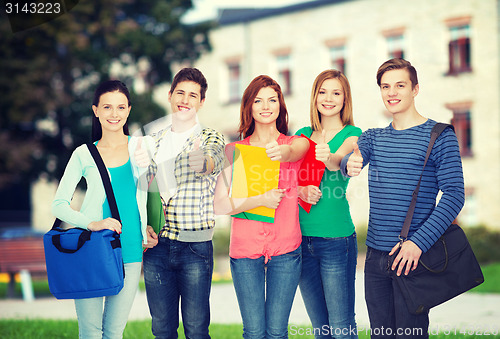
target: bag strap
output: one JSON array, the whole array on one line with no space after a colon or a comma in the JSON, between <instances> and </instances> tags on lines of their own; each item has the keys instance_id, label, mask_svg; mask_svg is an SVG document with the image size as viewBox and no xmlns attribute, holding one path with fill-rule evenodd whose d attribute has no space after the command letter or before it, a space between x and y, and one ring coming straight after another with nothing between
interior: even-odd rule
<instances>
[{"instance_id":1,"label":"bag strap","mask_svg":"<svg viewBox=\"0 0 500 339\"><path fill-rule=\"evenodd\" d=\"M103 183L110 208L111 212L113 218L121 222L117 206L116 201L107 170L101 157L98 151L96 146L92 143L86 143L87 146L97 166ZM62 221L58 218L56 218L53 224L52 229L56 229L61 225Z\"/></svg>"},{"instance_id":2,"label":"bag strap","mask_svg":"<svg viewBox=\"0 0 500 339\"><path fill-rule=\"evenodd\" d=\"M424 162L421 174L419 180L415 189L412 194L412 198L405 220L399 237L400 241L406 241L409 231L415 208L418 194L421 182L425 167L429 158L434 144L436 140L443 131L448 127L450 127L454 130L453 126L449 124L441 123L436 123L436 124L431 131L431 135Z\"/></svg>"},{"instance_id":3,"label":"bag strap","mask_svg":"<svg viewBox=\"0 0 500 339\"><path fill-rule=\"evenodd\" d=\"M121 222L121 221L116 201L114 193L112 188L111 183L108 172L100 155L98 151L96 146L92 143L87 143L87 146L98 168L105 190L111 212L113 218Z\"/></svg>"}]
</instances>

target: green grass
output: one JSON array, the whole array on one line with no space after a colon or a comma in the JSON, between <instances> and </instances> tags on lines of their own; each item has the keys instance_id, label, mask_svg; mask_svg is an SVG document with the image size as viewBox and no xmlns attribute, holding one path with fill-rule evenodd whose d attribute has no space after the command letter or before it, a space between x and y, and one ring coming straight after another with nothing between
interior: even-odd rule
<instances>
[{"instance_id":1,"label":"green grass","mask_svg":"<svg viewBox=\"0 0 500 339\"><path fill-rule=\"evenodd\" d=\"M500 263L494 263L492 264L485 265L481 267L484 275L485 279L484 283L478 286L471 291L477 293L500 293Z\"/></svg>"},{"instance_id":2,"label":"green grass","mask_svg":"<svg viewBox=\"0 0 500 339\"><path fill-rule=\"evenodd\" d=\"M47 339L45 338L57 339L74 338L78 337L78 328L77 321L66 320L62 321L50 320L0 320L0 331L2 339L21 339L25 338L36 339ZM144 339L153 338L151 331L151 323L148 319L143 321L129 321L124 332L124 339ZM217 339L233 339L242 337L242 325L238 324L223 325L221 324L211 324L210 329L211 337ZM313 336L305 334L311 332L311 328L303 326L297 327L290 327L289 339L304 339L313 338ZM483 337L483 335L452 334L451 337L471 339ZM429 338L442 339L449 338L450 334L447 335L443 333L438 335L431 334ZM364 332L359 332L359 339L366 339L370 337ZM500 339L500 335L497 333L494 335L488 335L488 338L495 339ZM185 338L182 328L179 331L179 339Z\"/></svg>"},{"instance_id":3,"label":"green grass","mask_svg":"<svg viewBox=\"0 0 500 339\"><path fill-rule=\"evenodd\" d=\"M44 279L40 280L36 279L32 280L32 281L35 297L44 297L51 296L48 285L48 281ZM6 298L7 292L7 283L0 283L0 298ZM15 290L15 297L19 297L20 299L22 296L21 285L20 283L16 283Z\"/></svg>"}]
</instances>

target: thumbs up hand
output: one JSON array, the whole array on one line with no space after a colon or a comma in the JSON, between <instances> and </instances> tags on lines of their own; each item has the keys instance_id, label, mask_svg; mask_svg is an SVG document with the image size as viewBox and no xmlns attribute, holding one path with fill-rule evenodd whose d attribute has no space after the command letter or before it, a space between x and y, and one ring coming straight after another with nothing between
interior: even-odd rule
<instances>
[{"instance_id":1,"label":"thumbs up hand","mask_svg":"<svg viewBox=\"0 0 500 339\"><path fill-rule=\"evenodd\" d=\"M353 142L353 148L354 148L353 152L350 156L347 163L347 174L351 177L358 176L360 173L362 169L363 165L363 158L361 153L357 144L357 142Z\"/></svg>"},{"instance_id":2,"label":"thumbs up hand","mask_svg":"<svg viewBox=\"0 0 500 339\"><path fill-rule=\"evenodd\" d=\"M192 170L199 173L203 173L206 171L207 167L207 160L202 149L200 149L201 138L197 138L194 142L193 145L193 149L189 154L189 165Z\"/></svg>"},{"instance_id":3,"label":"thumbs up hand","mask_svg":"<svg viewBox=\"0 0 500 339\"><path fill-rule=\"evenodd\" d=\"M280 161L283 157L282 151L280 145L276 142L278 141L274 140L266 145L266 153L271 160L274 161Z\"/></svg>"},{"instance_id":4,"label":"thumbs up hand","mask_svg":"<svg viewBox=\"0 0 500 339\"><path fill-rule=\"evenodd\" d=\"M316 160L320 161L326 164L329 160L330 154L330 148L329 146L326 142L326 130L323 129L322 133L321 142L317 143L315 149Z\"/></svg>"},{"instance_id":5,"label":"thumbs up hand","mask_svg":"<svg viewBox=\"0 0 500 339\"><path fill-rule=\"evenodd\" d=\"M142 146L143 137L139 137L138 140L137 146L135 151L134 154L135 161L138 166L144 168L148 167L150 165L151 159L146 149L143 149Z\"/></svg>"}]
</instances>

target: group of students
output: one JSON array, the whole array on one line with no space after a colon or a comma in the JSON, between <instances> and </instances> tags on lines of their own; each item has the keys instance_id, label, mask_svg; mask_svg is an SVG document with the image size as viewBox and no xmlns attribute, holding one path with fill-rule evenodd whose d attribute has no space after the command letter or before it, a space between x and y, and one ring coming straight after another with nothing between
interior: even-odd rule
<instances>
[{"instance_id":1,"label":"group of students","mask_svg":"<svg viewBox=\"0 0 500 339\"><path fill-rule=\"evenodd\" d=\"M419 258L439 237L460 212L464 202L464 183L457 137L449 128L437 140L425 170L408 240L401 245L398 238L423 162L434 121L419 114L414 103L419 87L415 68L405 59L390 59L380 66L376 76L384 104L393 119L389 126L362 131L354 126L351 90L346 76L337 70L322 71L312 85L310 112L311 125L298 130L294 136L288 135L288 115L283 94L278 83L267 75L256 76L244 91L241 103L239 133L241 141L225 144L222 134L198 124L197 113L204 104L207 87L206 79L197 68L184 68L175 75L168 97L172 110L172 124L149 137L128 136L127 119L131 109L129 91L120 81L106 81L97 88L93 103L94 120L92 136L109 172L122 219L122 224L111 218L97 168L86 148L81 146L74 151L59 185L53 205L53 214L68 223L91 230L111 229L120 233L126 274L123 290L116 296L75 300L80 338L121 338L137 290L142 261L153 334L156 338L177 338L180 310L186 338L209 338L210 310L209 301L213 268L212 238L216 214L234 215L260 206L275 209L274 223L232 217L229 252L231 273L242 319L244 338L287 338L289 317L297 287L301 292L316 338L357 338L355 315L355 278L357 258L357 241L346 195L349 177L357 176L368 163L370 207L365 268L365 295L373 337L428 337L429 314L413 315L407 309L400 291L394 283L391 270L404 275L417 267ZM280 161L278 187L257 196L237 199L230 194L234 151L237 144L263 147L271 161ZM308 151L313 151L316 160L326 164L320 186L299 186L301 162ZM157 233L147 222L147 189L154 178L157 184L165 221ZM70 208L71 197L82 176L87 180L87 192L80 212ZM402 246L392 266L388 265L389 256ZM313 206L309 212L298 206L299 199ZM315 142L315 150L309 150L309 142L303 135ZM436 205L438 190L442 195Z\"/></svg>"}]
</instances>

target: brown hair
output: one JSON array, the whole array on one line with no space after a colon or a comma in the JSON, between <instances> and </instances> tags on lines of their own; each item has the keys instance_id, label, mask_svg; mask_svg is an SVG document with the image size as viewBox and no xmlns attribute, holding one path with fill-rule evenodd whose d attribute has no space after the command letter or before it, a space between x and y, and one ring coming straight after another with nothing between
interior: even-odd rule
<instances>
[{"instance_id":1,"label":"brown hair","mask_svg":"<svg viewBox=\"0 0 500 339\"><path fill-rule=\"evenodd\" d=\"M341 120L344 125L354 125L353 116L353 109L351 91L347 77L341 72L337 70L331 69L322 72L317 76L313 84L312 88L310 106L310 114L311 126L314 131L322 131L321 122L321 115L317 108L317 98L321 87L324 82L329 79L338 79L341 83L344 94L344 100L343 107L340 113Z\"/></svg>"},{"instance_id":2,"label":"brown hair","mask_svg":"<svg viewBox=\"0 0 500 339\"><path fill-rule=\"evenodd\" d=\"M125 95L127 99L129 108L131 105L130 94L128 89L126 85L122 82L118 80L111 80L103 82L97 87L95 91L93 100L92 105L98 107L101 96L109 92L119 92ZM97 118L94 113L92 116L92 142L102 139L102 127L98 117ZM123 131L125 135L129 135L128 122L126 122L123 127Z\"/></svg>"},{"instance_id":3,"label":"brown hair","mask_svg":"<svg viewBox=\"0 0 500 339\"><path fill-rule=\"evenodd\" d=\"M191 81L196 83L200 85L200 100L204 100L208 86L207 81L202 72L195 68L183 68L175 75L170 89L169 93L172 94L178 84L178 83L186 81Z\"/></svg>"},{"instance_id":4,"label":"brown hair","mask_svg":"<svg viewBox=\"0 0 500 339\"><path fill-rule=\"evenodd\" d=\"M288 131L288 114L281 88L277 82L268 76L264 75L260 75L253 79L244 92L241 103L240 114L240 123L238 132L241 140L253 134L255 127L255 123L252 114L252 106L258 93L262 88L269 87L276 91L278 97L280 109L279 111L279 115L276 121L276 126L279 132L286 135Z\"/></svg>"},{"instance_id":5,"label":"brown hair","mask_svg":"<svg viewBox=\"0 0 500 339\"><path fill-rule=\"evenodd\" d=\"M417 71L411 64L409 61L399 58L395 58L388 60L381 65L378 70L376 75L378 87L381 85L381 79L384 73L391 70L401 69L405 69L408 71L411 83L412 83L412 88L413 90L418 83Z\"/></svg>"}]
</instances>

